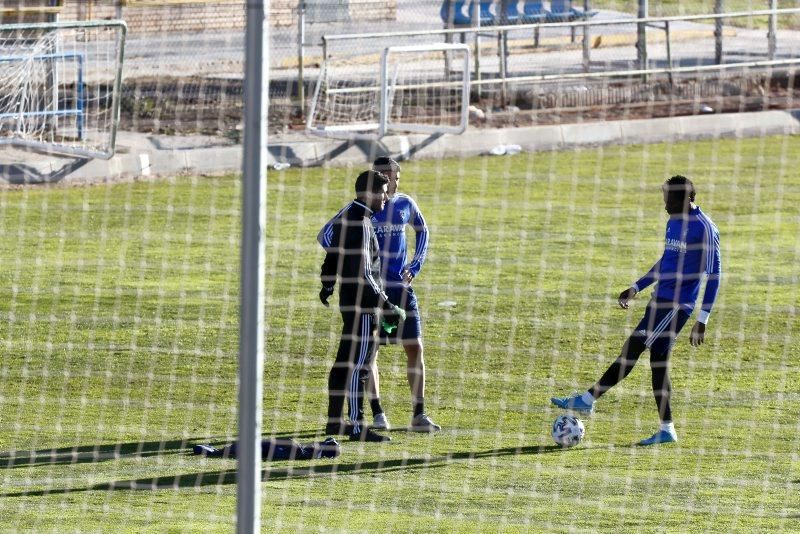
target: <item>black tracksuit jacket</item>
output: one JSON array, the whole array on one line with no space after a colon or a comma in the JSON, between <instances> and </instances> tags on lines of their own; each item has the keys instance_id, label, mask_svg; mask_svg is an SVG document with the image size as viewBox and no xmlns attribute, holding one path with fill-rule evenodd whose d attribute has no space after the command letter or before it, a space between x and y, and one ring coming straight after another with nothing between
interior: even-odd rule
<instances>
[{"instance_id":1,"label":"black tracksuit jacket","mask_svg":"<svg viewBox=\"0 0 800 534\"><path fill-rule=\"evenodd\" d=\"M321 268L321 282L326 288L334 285L338 277L340 282L339 293L339 304L341 312L372 313L387 305L387 299L380 276L381 270L380 250L374 228L370 218L373 211L356 199L343 214L334 222L332 239Z\"/></svg>"}]
</instances>

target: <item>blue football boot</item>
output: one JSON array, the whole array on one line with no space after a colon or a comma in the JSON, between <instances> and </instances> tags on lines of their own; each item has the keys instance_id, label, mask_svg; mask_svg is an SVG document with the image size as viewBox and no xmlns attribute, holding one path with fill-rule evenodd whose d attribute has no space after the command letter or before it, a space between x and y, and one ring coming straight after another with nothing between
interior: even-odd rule
<instances>
[{"instance_id":1,"label":"blue football boot","mask_svg":"<svg viewBox=\"0 0 800 534\"><path fill-rule=\"evenodd\" d=\"M642 440L637 444L640 446L648 446L661 443L670 443L678 441L677 434L673 432L671 432L664 430L659 430L650 437Z\"/></svg>"},{"instance_id":2,"label":"blue football boot","mask_svg":"<svg viewBox=\"0 0 800 534\"><path fill-rule=\"evenodd\" d=\"M562 398L555 397L551 398L551 403L562 409L592 414L594 407L594 402L587 403L582 399L582 395L577 393L568 397Z\"/></svg>"}]
</instances>

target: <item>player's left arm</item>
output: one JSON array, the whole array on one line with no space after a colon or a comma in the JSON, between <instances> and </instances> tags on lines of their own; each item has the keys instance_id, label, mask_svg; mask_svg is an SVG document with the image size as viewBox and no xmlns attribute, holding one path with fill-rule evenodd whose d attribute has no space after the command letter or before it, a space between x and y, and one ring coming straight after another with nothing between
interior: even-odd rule
<instances>
[{"instance_id":1,"label":"player's left arm","mask_svg":"<svg viewBox=\"0 0 800 534\"><path fill-rule=\"evenodd\" d=\"M413 200L409 199L412 210L412 214L411 225L416 234L414 257L407 265L403 267L403 278L404 282L409 283L418 275L426 258L429 244L429 230L425 220L418 206Z\"/></svg>"},{"instance_id":2,"label":"player's left arm","mask_svg":"<svg viewBox=\"0 0 800 534\"><path fill-rule=\"evenodd\" d=\"M698 346L703 344L705 335L706 327L710 314L718 294L722 271L719 232L715 227L709 226L704 236L705 266L705 272L707 276L705 290L701 307L697 320L692 329L690 336L690 342L692 346Z\"/></svg>"},{"instance_id":3,"label":"player's left arm","mask_svg":"<svg viewBox=\"0 0 800 534\"><path fill-rule=\"evenodd\" d=\"M349 206L349 204L338 211L336 215L327 222L320 230L317 236L317 240L323 249L328 249L331 245L333 237L334 223L341 218L343 213Z\"/></svg>"}]
</instances>

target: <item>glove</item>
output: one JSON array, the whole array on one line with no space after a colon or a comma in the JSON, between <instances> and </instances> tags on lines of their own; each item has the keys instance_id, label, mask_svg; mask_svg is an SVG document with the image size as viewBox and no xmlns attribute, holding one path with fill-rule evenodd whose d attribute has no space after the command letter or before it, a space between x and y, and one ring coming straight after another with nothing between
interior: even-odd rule
<instances>
[{"instance_id":1,"label":"glove","mask_svg":"<svg viewBox=\"0 0 800 534\"><path fill-rule=\"evenodd\" d=\"M629 305L629 301L636 296L637 292L633 287L631 287L621 292L618 298L618 302L619 306L623 309L628 309Z\"/></svg>"},{"instance_id":2,"label":"glove","mask_svg":"<svg viewBox=\"0 0 800 534\"><path fill-rule=\"evenodd\" d=\"M328 286L330 287L323 286L319 293L319 298L323 305L329 307L328 299L333 295L334 291L334 286Z\"/></svg>"},{"instance_id":3,"label":"glove","mask_svg":"<svg viewBox=\"0 0 800 534\"><path fill-rule=\"evenodd\" d=\"M404 309L394 305L390 305L391 309L388 313L384 311L384 315L381 321L381 327L387 335L393 334L398 327L400 321L404 321L406 318L406 313Z\"/></svg>"}]
</instances>

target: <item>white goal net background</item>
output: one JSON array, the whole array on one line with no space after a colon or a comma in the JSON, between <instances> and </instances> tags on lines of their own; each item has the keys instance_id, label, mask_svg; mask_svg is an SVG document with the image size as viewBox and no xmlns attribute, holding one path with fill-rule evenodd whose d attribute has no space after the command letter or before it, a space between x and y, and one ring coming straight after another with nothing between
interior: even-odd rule
<instances>
[{"instance_id":1,"label":"white goal net background","mask_svg":"<svg viewBox=\"0 0 800 534\"><path fill-rule=\"evenodd\" d=\"M125 31L124 23L101 23L83 24L17 24L0 26L0 143L70 154L108 159L113 155L119 116L120 88Z\"/></svg>"},{"instance_id":2,"label":"white goal net background","mask_svg":"<svg viewBox=\"0 0 800 534\"><path fill-rule=\"evenodd\" d=\"M396 46L386 47L380 55L352 58L334 56L324 61L315 88L308 114L308 132L318 135L349 138L379 139L387 134L409 132L436 134L450 133L459 135L466 128L468 119L470 54L467 45L439 44L400 47Z\"/></svg>"},{"instance_id":3,"label":"white goal net background","mask_svg":"<svg viewBox=\"0 0 800 534\"><path fill-rule=\"evenodd\" d=\"M391 444L353 444L343 438L340 459L264 462L263 521L266 530L407 531L797 530L799 384L797 372L800 227L797 137L780 136L472 158L404 161L400 190L415 198L430 228L430 253L415 284L423 316L427 378L426 411L444 429L435 436L404 431L412 415L405 356L397 346L380 350L382 404L394 427ZM229 530L235 522L235 461L192 456L193 444L225 445L236 440L236 361L238 326L239 177L182 177L81 187L0 189L0 313L4 326L0 334L0 516L8 530ZM268 173L266 354L263 433L304 443L323 439L328 374L338 339L341 317L316 300L322 251L314 239L321 225L352 199L352 184L361 167L327 167ZM552 443L549 426L560 412L549 405L549 397L586 389L610 363L642 313L648 295L640 295L627 313L616 308L616 295L650 267L663 250L664 214L659 186L675 172L695 179L699 204L721 228L724 280L703 348L689 348L686 326L672 355L673 406L679 443L648 449L631 446L658 428L646 353L630 377L600 400L582 445L563 451ZM222 31L191 35L146 35L133 43L135 72L123 89L134 111L125 118L129 127L158 134L231 136L229 117L238 85L231 75L175 81L176 63L217 68L237 39ZM551 118L575 120L575 111L554 109ZM787 89L780 100L793 108L794 94ZM697 96L693 110L710 101Z\"/></svg>"}]
</instances>

